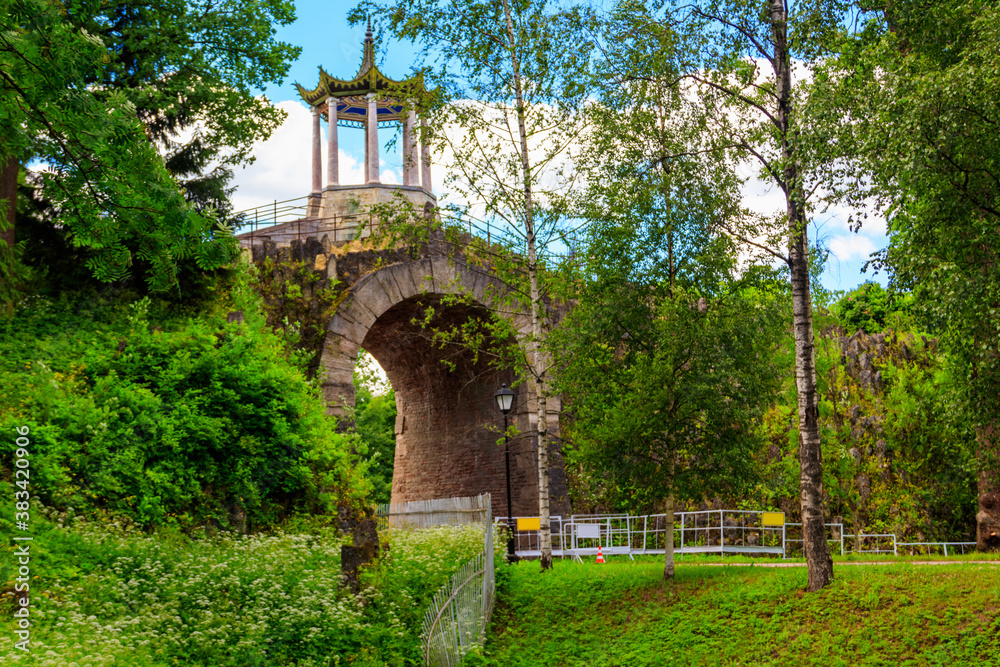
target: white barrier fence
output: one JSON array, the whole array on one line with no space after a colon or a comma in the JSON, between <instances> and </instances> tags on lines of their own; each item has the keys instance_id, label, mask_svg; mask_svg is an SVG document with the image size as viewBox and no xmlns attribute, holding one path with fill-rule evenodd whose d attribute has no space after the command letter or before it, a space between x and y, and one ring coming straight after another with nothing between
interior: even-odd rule
<instances>
[{"instance_id":1,"label":"white barrier fence","mask_svg":"<svg viewBox=\"0 0 1000 667\"><path fill-rule=\"evenodd\" d=\"M457 667L465 654L474 645L482 645L493 608L495 589L493 526L490 493L475 497L455 498L413 502L395 505L379 505L378 510L378 528L417 529L440 525L457 525L481 522L484 526L484 548L480 554L462 566L433 597L422 624L423 648L425 663L428 667Z\"/></svg>"},{"instance_id":2,"label":"white barrier fence","mask_svg":"<svg viewBox=\"0 0 1000 667\"><path fill-rule=\"evenodd\" d=\"M908 555L930 555L939 549L945 557L949 556L949 548L950 546L952 556L956 553L963 555L968 551L975 551L977 544L976 542L925 542L921 543L896 543L897 548L906 548Z\"/></svg>"},{"instance_id":3,"label":"white barrier fence","mask_svg":"<svg viewBox=\"0 0 1000 667\"><path fill-rule=\"evenodd\" d=\"M801 555L804 543L799 523L782 523L778 525L766 525L764 511L710 510L704 511L675 513L674 542L676 554L696 553L741 554L761 554L778 555L785 558ZM635 555L663 554L665 550L666 518L664 514L642 515L573 515L567 518L557 515L550 516L553 556L577 558L596 555L599 545L604 555ZM889 554L898 555L900 548L905 547L912 553L929 553L937 549L946 554L963 553L976 543L962 542L900 543L894 534L846 534L842 523L825 524L829 546L832 553ZM515 530L515 551L519 557L540 557L539 530ZM506 517L497 517L496 522L506 524ZM515 520L535 517L514 517Z\"/></svg>"},{"instance_id":4,"label":"white barrier fence","mask_svg":"<svg viewBox=\"0 0 1000 667\"><path fill-rule=\"evenodd\" d=\"M782 553L783 558L794 556L803 556L804 542L801 530L802 523L785 523L785 538L784 549ZM824 524L827 534L827 541L832 554L837 549L840 555L846 554L845 548L843 524L839 523Z\"/></svg>"}]
</instances>

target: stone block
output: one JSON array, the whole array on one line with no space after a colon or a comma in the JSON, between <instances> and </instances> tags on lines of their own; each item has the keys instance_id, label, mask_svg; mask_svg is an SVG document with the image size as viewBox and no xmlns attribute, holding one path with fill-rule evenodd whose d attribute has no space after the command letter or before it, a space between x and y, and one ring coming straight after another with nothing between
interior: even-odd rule
<instances>
[{"instance_id":1,"label":"stone block","mask_svg":"<svg viewBox=\"0 0 1000 667\"><path fill-rule=\"evenodd\" d=\"M394 298L387 293L386 289L375 273L367 275L352 291L351 304L352 309L360 307L368 311L372 318L372 323L393 306L399 302L399 298Z\"/></svg>"},{"instance_id":2,"label":"stone block","mask_svg":"<svg viewBox=\"0 0 1000 667\"><path fill-rule=\"evenodd\" d=\"M353 294L347 298L339 309L337 314L360 325L366 329L370 328L374 323L377 318L371 307L365 304L364 299L356 299Z\"/></svg>"},{"instance_id":3,"label":"stone block","mask_svg":"<svg viewBox=\"0 0 1000 667\"><path fill-rule=\"evenodd\" d=\"M470 290L473 297L481 304L486 305L487 301L491 296L487 292L487 287L490 282L490 277L482 268L471 266L466 269L470 276L471 283Z\"/></svg>"},{"instance_id":4,"label":"stone block","mask_svg":"<svg viewBox=\"0 0 1000 667\"><path fill-rule=\"evenodd\" d=\"M382 270L382 275L387 281L390 280L396 285L402 301L408 299L418 294L417 288L410 271L408 264L399 263L389 266Z\"/></svg>"},{"instance_id":5,"label":"stone block","mask_svg":"<svg viewBox=\"0 0 1000 667\"><path fill-rule=\"evenodd\" d=\"M360 347L368 331L369 327L360 324L337 313L332 317L328 327L328 331L337 336L339 336L354 344L354 348Z\"/></svg>"},{"instance_id":6,"label":"stone block","mask_svg":"<svg viewBox=\"0 0 1000 667\"><path fill-rule=\"evenodd\" d=\"M424 294L433 293L435 288L432 265L430 260L425 259L417 262L412 262L408 266L412 281L415 287L415 294Z\"/></svg>"},{"instance_id":7,"label":"stone block","mask_svg":"<svg viewBox=\"0 0 1000 667\"><path fill-rule=\"evenodd\" d=\"M402 295L396 282L390 274L389 269L382 269L373 274L381 286L384 292L388 297L391 306L399 303L405 299Z\"/></svg>"},{"instance_id":8,"label":"stone block","mask_svg":"<svg viewBox=\"0 0 1000 667\"><path fill-rule=\"evenodd\" d=\"M320 363L320 367L324 370L328 377L333 377L345 373L353 374L353 371L356 365L356 358L343 354L338 350L324 350Z\"/></svg>"},{"instance_id":9,"label":"stone block","mask_svg":"<svg viewBox=\"0 0 1000 667\"><path fill-rule=\"evenodd\" d=\"M441 294L456 294L461 292L456 285L458 279L454 266L450 260L446 258L436 258L431 261L434 286L434 291Z\"/></svg>"},{"instance_id":10,"label":"stone block","mask_svg":"<svg viewBox=\"0 0 1000 667\"><path fill-rule=\"evenodd\" d=\"M328 382L323 384L321 388L327 408L326 414L339 417L347 416L351 408L353 408L355 401L355 393L353 384L341 382Z\"/></svg>"}]
</instances>

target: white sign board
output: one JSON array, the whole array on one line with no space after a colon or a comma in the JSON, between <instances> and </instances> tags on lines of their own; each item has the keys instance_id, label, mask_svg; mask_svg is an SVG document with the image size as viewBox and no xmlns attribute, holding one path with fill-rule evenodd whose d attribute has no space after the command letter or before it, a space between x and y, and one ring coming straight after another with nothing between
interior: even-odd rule
<instances>
[{"instance_id":1,"label":"white sign board","mask_svg":"<svg viewBox=\"0 0 1000 667\"><path fill-rule=\"evenodd\" d=\"M576 529L577 530L576 534L578 539L596 538L600 539L600 524L577 524Z\"/></svg>"}]
</instances>

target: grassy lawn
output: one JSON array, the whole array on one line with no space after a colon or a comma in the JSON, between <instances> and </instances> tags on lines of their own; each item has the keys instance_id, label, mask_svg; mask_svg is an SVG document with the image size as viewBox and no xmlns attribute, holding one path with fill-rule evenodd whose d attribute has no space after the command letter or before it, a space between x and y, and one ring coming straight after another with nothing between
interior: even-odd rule
<instances>
[{"instance_id":1,"label":"grassy lawn","mask_svg":"<svg viewBox=\"0 0 1000 667\"><path fill-rule=\"evenodd\" d=\"M678 565L675 583L663 586L661 560L645 559L633 562L618 557L602 567L590 562L557 561L553 572L541 574L537 562L525 562L512 566L505 578L484 657L474 656L467 664L527 666L751 665L1000 665L1000 565L963 563L938 566L901 563L893 565L836 567L834 585L817 594L803 594L806 578L805 568L702 567L690 562Z\"/></svg>"}]
</instances>

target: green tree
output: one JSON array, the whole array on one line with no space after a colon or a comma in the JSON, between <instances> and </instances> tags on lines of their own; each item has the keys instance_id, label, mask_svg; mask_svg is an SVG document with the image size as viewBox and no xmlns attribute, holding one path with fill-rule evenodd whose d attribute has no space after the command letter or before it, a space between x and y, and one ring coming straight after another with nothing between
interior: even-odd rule
<instances>
[{"instance_id":1,"label":"green tree","mask_svg":"<svg viewBox=\"0 0 1000 667\"><path fill-rule=\"evenodd\" d=\"M841 39L820 80L836 133L831 144L848 147L860 157L831 175L830 183L849 202L865 212L857 217L860 223L872 206L888 219L890 245L876 257L876 266L889 269L892 285L913 290L915 305L932 331L939 334L964 375L966 415L976 429L980 454L978 548L1000 548L1000 317L995 316L1000 305L1000 138L995 130L1000 118L1000 59L995 48L1000 32L1000 9L988 2L958 0L929 7L912 3L856 8L857 23L862 29Z\"/></svg>"},{"instance_id":2,"label":"green tree","mask_svg":"<svg viewBox=\"0 0 1000 667\"><path fill-rule=\"evenodd\" d=\"M672 113L667 125L675 130L690 121L699 130L684 149L685 154L707 154L738 177L747 163L757 166L757 177L775 187L783 197L784 209L765 216L743 209L718 221L727 234L770 261L780 260L789 270L796 349L795 362L797 387L802 518L811 591L827 586L834 574L825 536L820 433L819 429L812 308L810 260L807 226L815 198L817 144L804 103L806 86L800 81L793 85L792 69L796 59L809 63L814 49L813 33L839 21L838 13L806 4L792 9L782 0L765 4L740 0L706 0L676 8L638 0L622 0L613 10L605 43L619 45L610 51L609 61L619 74L609 80L621 86L643 78L660 81L662 86L674 88L679 111ZM654 38L670 50L669 66L650 70L643 43Z\"/></svg>"},{"instance_id":3,"label":"green tree","mask_svg":"<svg viewBox=\"0 0 1000 667\"><path fill-rule=\"evenodd\" d=\"M664 579L673 578L673 524L675 499L696 500L715 493L733 495L750 486L755 474L753 457L761 442L759 422L776 389L779 371L770 361L771 352L781 333L781 309L777 304L778 292L735 284L706 299L688 287L683 273L679 283L667 283L645 268L635 255L648 254L645 235L635 235L627 242L602 244L600 234L593 234L584 274L593 277L581 285L579 302L560 329L553 334L560 371L555 382L571 402L573 419L569 434L591 475L628 492L630 500L648 506L663 502L667 525ZM626 256L621 265L609 258ZM655 256L665 260L662 246Z\"/></svg>"},{"instance_id":4,"label":"green tree","mask_svg":"<svg viewBox=\"0 0 1000 667\"><path fill-rule=\"evenodd\" d=\"M512 317L526 313L529 332L523 333L502 319L486 335L501 341L515 341L502 356L504 364L513 359L523 378L532 384L536 409L541 565L544 570L552 567L548 472L550 445L548 400L551 395L552 364L545 344L553 319L545 281L547 245L566 221L561 202L569 176L559 168L584 126L582 113L588 99L583 70L588 65L591 43L584 38L578 13L551 8L545 0L462 0L448 4L433 0L394 0L382 6L363 1L351 16L359 22L368 12L385 19L394 36L419 42L426 61L428 81L437 85L433 99L415 101L421 107L435 106L429 129L432 137L454 155L449 186L468 204L457 211L466 220L476 214L500 229L494 238L503 251L479 245L470 246L469 260L481 265L485 252L490 271L516 290L502 309Z\"/></svg>"},{"instance_id":5,"label":"green tree","mask_svg":"<svg viewBox=\"0 0 1000 667\"><path fill-rule=\"evenodd\" d=\"M75 25L101 40L109 53L106 62L87 76L87 83L102 94L120 90L133 105L150 138L165 155L167 169L176 178L187 199L200 210L212 206L221 211L229 211L227 183L232 174L230 166L252 161L252 145L267 138L286 116L261 94L271 82L280 83L301 49L275 39L274 26L288 25L295 20L294 6L289 0L266 0L250 3L227 0L156 0L142 3L131 0L80 0L67 16Z\"/></svg>"},{"instance_id":6,"label":"green tree","mask_svg":"<svg viewBox=\"0 0 1000 667\"><path fill-rule=\"evenodd\" d=\"M675 500L698 500L709 494L735 495L752 477L752 456L760 444L758 421L776 385L777 373L770 361L770 348L780 331L775 296L735 286L736 247L723 228L738 211L738 178L707 153L689 150L700 130L680 90L664 78L676 64L671 58L672 32L644 32L628 43L611 40L599 76L620 84L603 87L600 103L590 108L589 143L576 162L587 185L578 196L577 209L587 225L570 293L577 304L553 338L558 362L557 382L569 399L574 420L571 435L587 471L581 474L604 489L613 488L630 509L664 505L667 527L673 526ZM634 25L632 14L612 14L610 30L628 33ZM664 579L673 578L673 532L667 531Z\"/></svg>"},{"instance_id":7,"label":"green tree","mask_svg":"<svg viewBox=\"0 0 1000 667\"><path fill-rule=\"evenodd\" d=\"M372 485L371 501L375 503L390 503L395 452L396 406L394 392L388 383L374 373L371 363L373 359L365 352L354 373L355 401L355 429L367 453L367 475Z\"/></svg>"},{"instance_id":8,"label":"green tree","mask_svg":"<svg viewBox=\"0 0 1000 667\"><path fill-rule=\"evenodd\" d=\"M913 299L911 294L901 294L896 290L883 288L879 283L869 281L852 290L840 298L833 306L839 324L851 333L859 329L869 333L884 332L889 326L896 329L909 328L907 324L912 309Z\"/></svg>"},{"instance_id":9,"label":"green tree","mask_svg":"<svg viewBox=\"0 0 1000 667\"><path fill-rule=\"evenodd\" d=\"M19 167L34 161L48 166L34 179L55 215L62 242L87 251L86 264L99 281L114 281L136 272L156 291L175 288L181 264L192 261L199 269L213 269L230 262L237 250L228 227L214 222L210 204L223 200L227 164L246 160L253 141L267 135L280 119L280 114L251 90L283 75L294 49L272 40L270 20L290 21L290 8L285 2L260 5L165 2L159 4L111 3L63 3L56 0L5 0L0 6L0 145L3 248L4 299L10 302L15 296L16 254L13 224ZM191 141L180 146L177 135L199 123ZM222 163L214 174L202 174L211 159ZM182 193L172 175L189 178ZM166 163L157 147L167 152Z\"/></svg>"}]
</instances>

